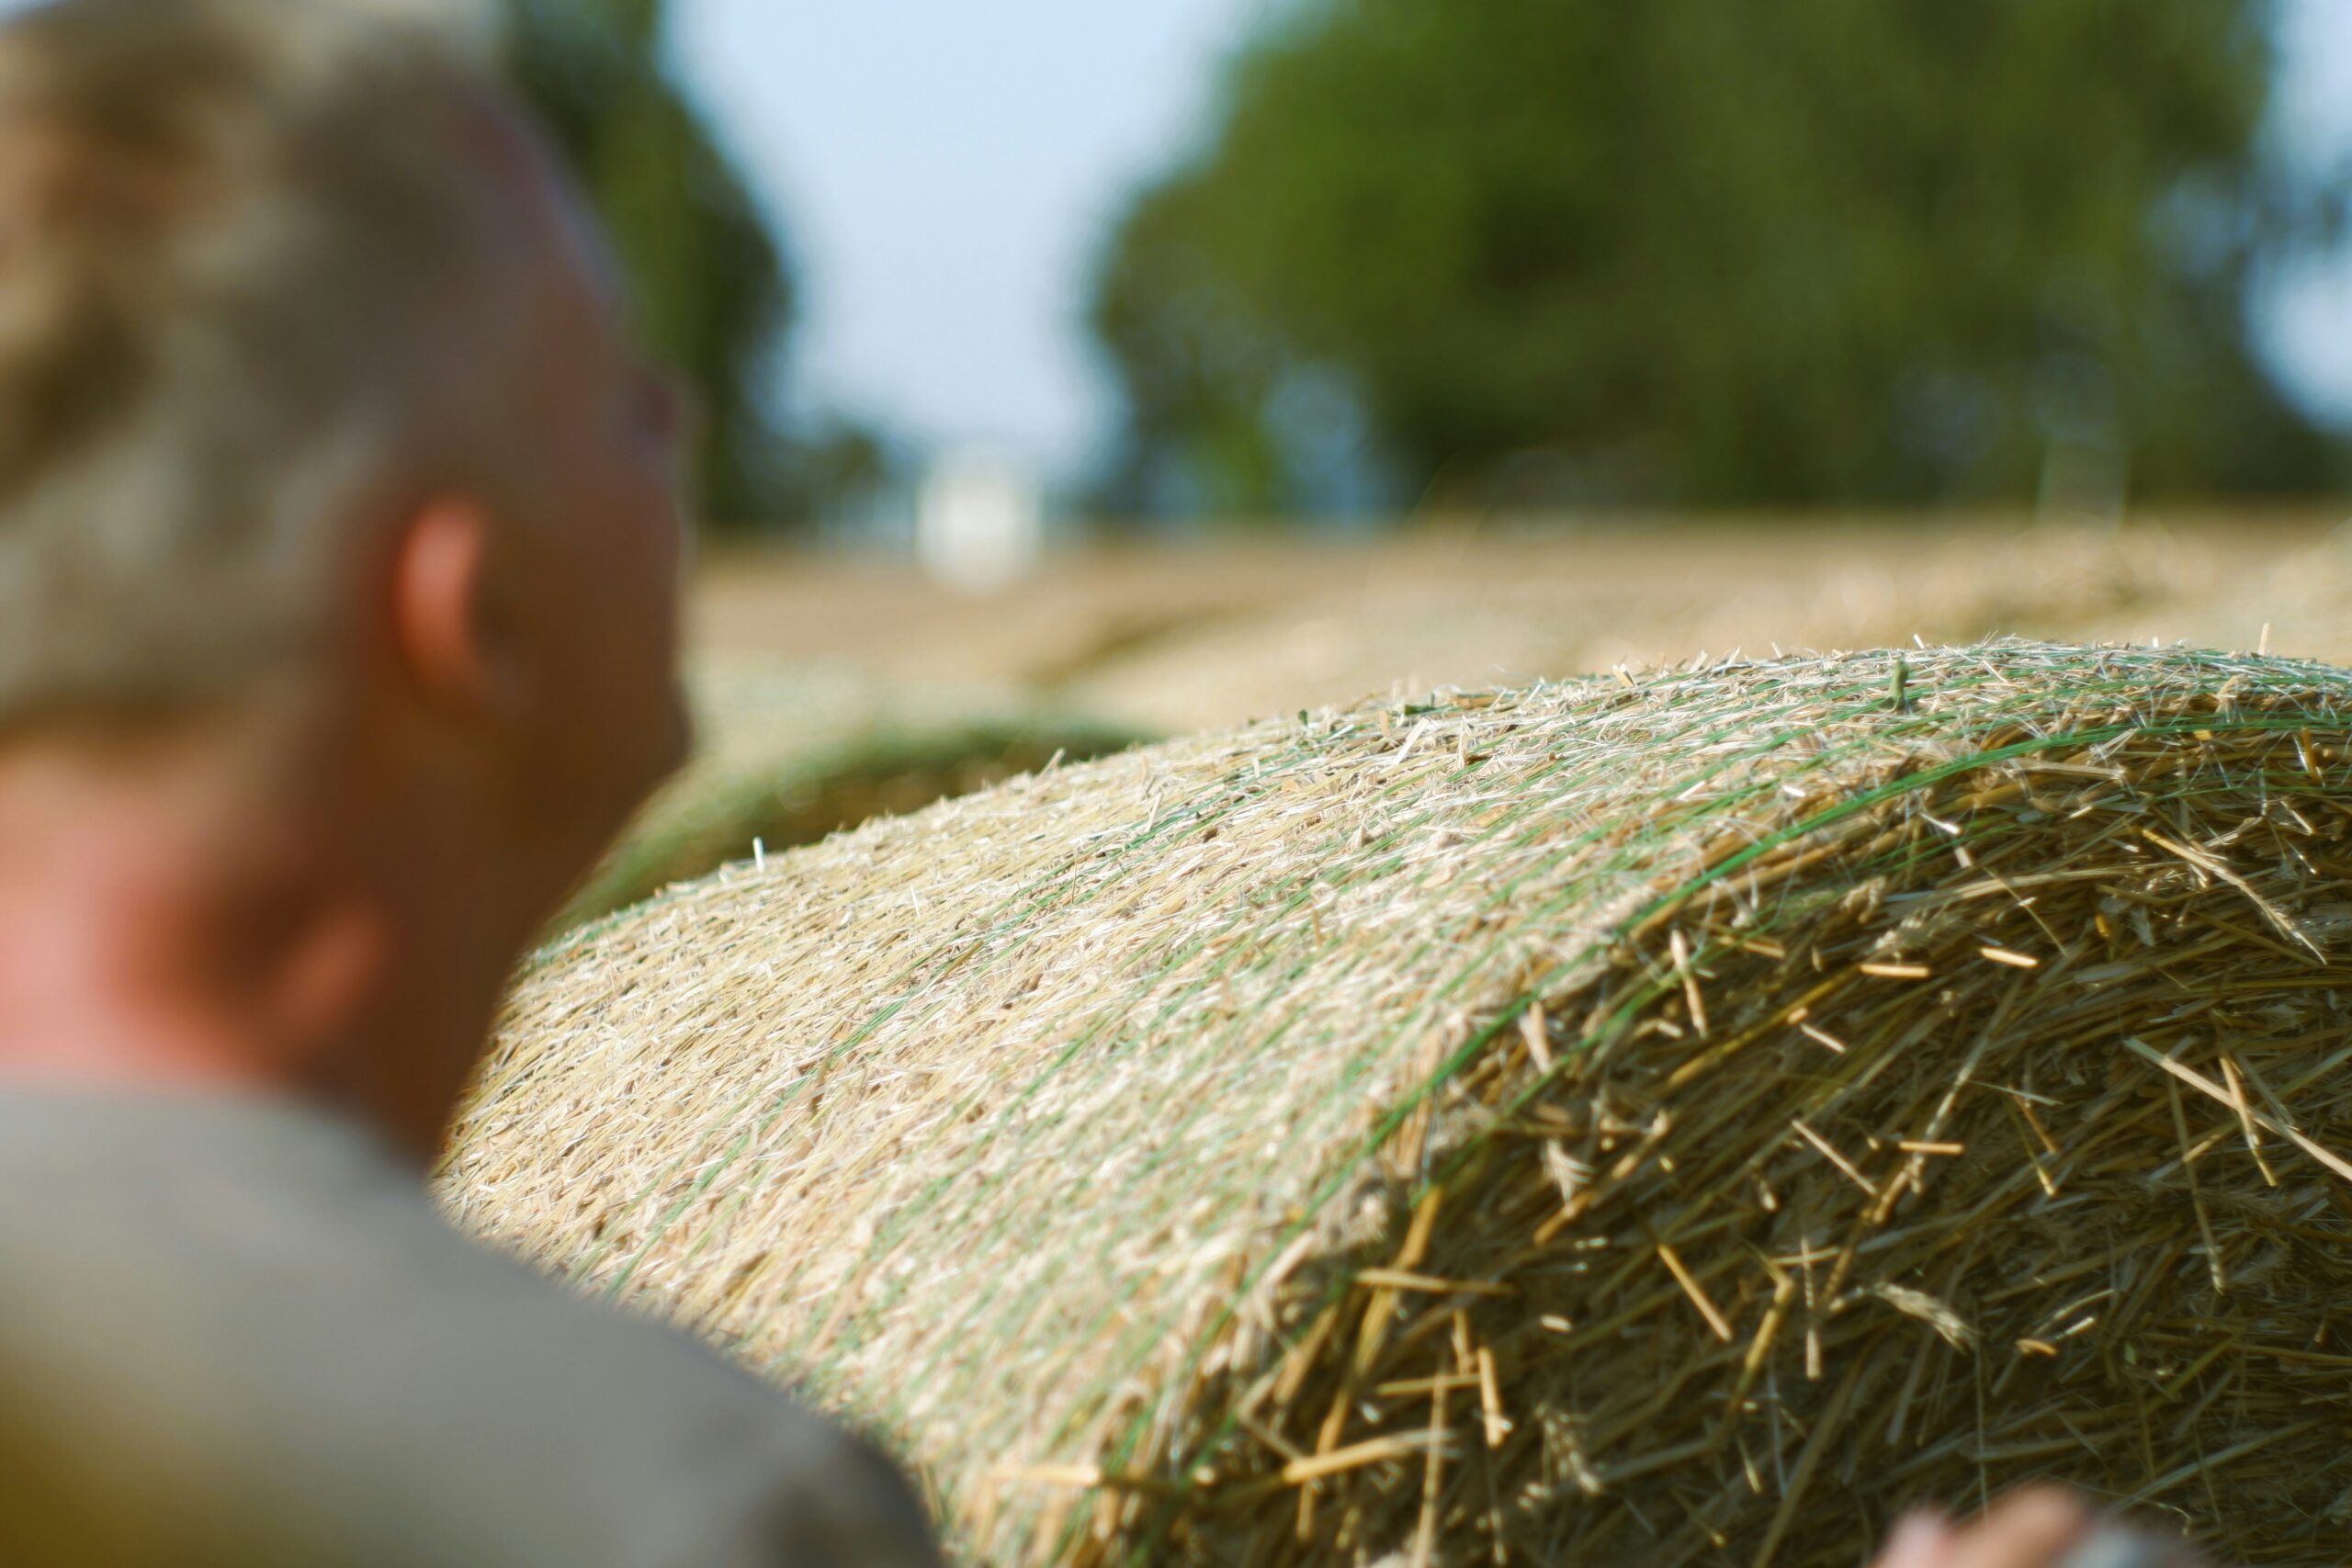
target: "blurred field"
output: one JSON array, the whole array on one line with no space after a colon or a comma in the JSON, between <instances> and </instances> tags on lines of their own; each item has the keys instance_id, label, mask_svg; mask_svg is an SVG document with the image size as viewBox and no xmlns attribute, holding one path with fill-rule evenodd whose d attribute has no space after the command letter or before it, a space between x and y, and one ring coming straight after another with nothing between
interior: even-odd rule
<instances>
[{"instance_id":1,"label":"blurred field","mask_svg":"<svg viewBox=\"0 0 2352 1568\"><path fill-rule=\"evenodd\" d=\"M1492 530L1424 534L1363 546L1249 541L1098 551L1062 558L1023 587L993 598L966 598L929 585L906 568L851 560L730 555L707 561L695 593L695 636L703 656L767 657L954 703L1047 703L1140 732L1176 733L1401 689L1477 687L1729 653L1970 640L1994 634L2256 649L2298 655L2352 660L2352 532L2337 534L2341 513L2309 513L2075 525L1915 518L1587 525L1520 535Z\"/></svg>"},{"instance_id":2,"label":"blurred field","mask_svg":"<svg viewBox=\"0 0 2352 1568\"><path fill-rule=\"evenodd\" d=\"M693 592L692 682L700 730L696 760L654 800L557 922L571 927L728 863L983 786L1013 774L1151 739L1389 694L1482 688L1731 654L1968 641L1995 635L2267 650L2352 663L2352 525L2312 513L2072 525L1980 520L1731 521L1419 533L1358 546L1244 540L1072 553L1007 593L976 598L932 585L909 566L841 557L723 552L705 561Z\"/></svg>"}]
</instances>

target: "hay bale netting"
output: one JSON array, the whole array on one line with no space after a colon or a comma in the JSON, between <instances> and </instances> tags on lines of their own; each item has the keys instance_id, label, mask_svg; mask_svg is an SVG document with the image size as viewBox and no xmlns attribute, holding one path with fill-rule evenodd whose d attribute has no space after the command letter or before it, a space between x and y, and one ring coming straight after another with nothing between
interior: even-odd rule
<instances>
[{"instance_id":1,"label":"hay bale netting","mask_svg":"<svg viewBox=\"0 0 2352 1568\"><path fill-rule=\"evenodd\" d=\"M2006 646L1744 664L1338 713L1161 747L1018 783L695 886L540 960L521 985L443 1175L461 1219L586 1287L666 1314L895 1438L924 1467L962 1554L977 1562L1854 1563L1905 1499L1967 1503L2022 1477L2052 1474L2184 1520L2248 1563L2339 1562L2352 1518L2352 1044L2341 964L2352 926L2352 675L2252 657Z\"/></svg>"}]
</instances>

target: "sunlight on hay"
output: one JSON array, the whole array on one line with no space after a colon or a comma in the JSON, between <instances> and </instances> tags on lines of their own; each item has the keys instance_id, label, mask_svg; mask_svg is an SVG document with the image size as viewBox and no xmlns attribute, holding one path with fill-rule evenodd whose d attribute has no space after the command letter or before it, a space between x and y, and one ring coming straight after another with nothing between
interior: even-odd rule
<instances>
[{"instance_id":1,"label":"sunlight on hay","mask_svg":"<svg viewBox=\"0 0 2352 1568\"><path fill-rule=\"evenodd\" d=\"M459 1219L582 1286L671 1316L899 1442L923 1467L961 1553L977 1562L1852 1563L1912 1497L1966 1505L2017 1478L2049 1473L2192 1522L2219 1551L2245 1562L2334 1562L2352 1521L2352 1040L2335 965L2352 931L2352 676L2253 657L2007 646L1739 664L1327 713L1144 750L1013 784L695 885L539 958L518 989L440 1179Z\"/></svg>"}]
</instances>

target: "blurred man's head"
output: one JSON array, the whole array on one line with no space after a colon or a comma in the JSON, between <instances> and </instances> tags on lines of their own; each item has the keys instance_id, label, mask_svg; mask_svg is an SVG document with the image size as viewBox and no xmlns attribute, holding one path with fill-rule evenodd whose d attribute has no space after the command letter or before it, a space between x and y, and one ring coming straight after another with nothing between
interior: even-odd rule
<instances>
[{"instance_id":1,"label":"blurred man's head","mask_svg":"<svg viewBox=\"0 0 2352 1568\"><path fill-rule=\"evenodd\" d=\"M0 730L61 717L128 717L232 704L268 684L319 679L380 629L430 645L394 649L426 664L461 653L500 667L475 672L560 706L569 690L594 693L604 735L676 720L646 713L645 672L665 666L673 546L670 400L624 350L610 282L574 198L492 89L477 41L455 23L351 0L62 0L0 26ZM469 649L442 647L391 603L361 599L418 515L437 507L478 512ZM643 739L645 756L566 759L650 771L676 742L667 732ZM458 672L424 669L427 687Z\"/></svg>"},{"instance_id":2,"label":"blurred man's head","mask_svg":"<svg viewBox=\"0 0 2352 1568\"><path fill-rule=\"evenodd\" d=\"M322 800L275 803L292 817L344 800L379 812L383 833L413 832L420 869L438 852L492 859L524 928L680 753L684 726L674 674L676 410L667 387L631 357L598 236L544 149L494 86L485 39L412 0L58 0L0 22L0 766L64 750L139 752L146 780L178 737L236 733L240 749L300 757Z\"/></svg>"}]
</instances>

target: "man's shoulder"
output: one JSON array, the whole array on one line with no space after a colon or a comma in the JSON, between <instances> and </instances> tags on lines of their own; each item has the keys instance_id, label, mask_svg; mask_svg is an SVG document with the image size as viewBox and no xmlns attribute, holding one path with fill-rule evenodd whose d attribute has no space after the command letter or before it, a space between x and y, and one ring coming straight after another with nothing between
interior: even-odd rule
<instances>
[{"instance_id":1,"label":"man's shoulder","mask_svg":"<svg viewBox=\"0 0 2352 1568\"><path fill-rule=\"evenodd\" d=\"M0 1101L0 1166L39 1158L57 1167L47 1200L0 1177L0 1244L28 1263L0 1284L0 1378L49 1380L42 1407L64 1406L94 1449L130 1444L140 1464L205 1478L205 1489L332 1532L364 1519L383 1561L927 1562L922 1516L906 1483L876 1450L673 1330L572 1294L454 1233L413 1178L357 1134L322 1119L209 1108L184 1118L141 1106L118 1118L74 1107L77 1136L9 1139L13 1108Z\"/></svg>"}]
</instances>

